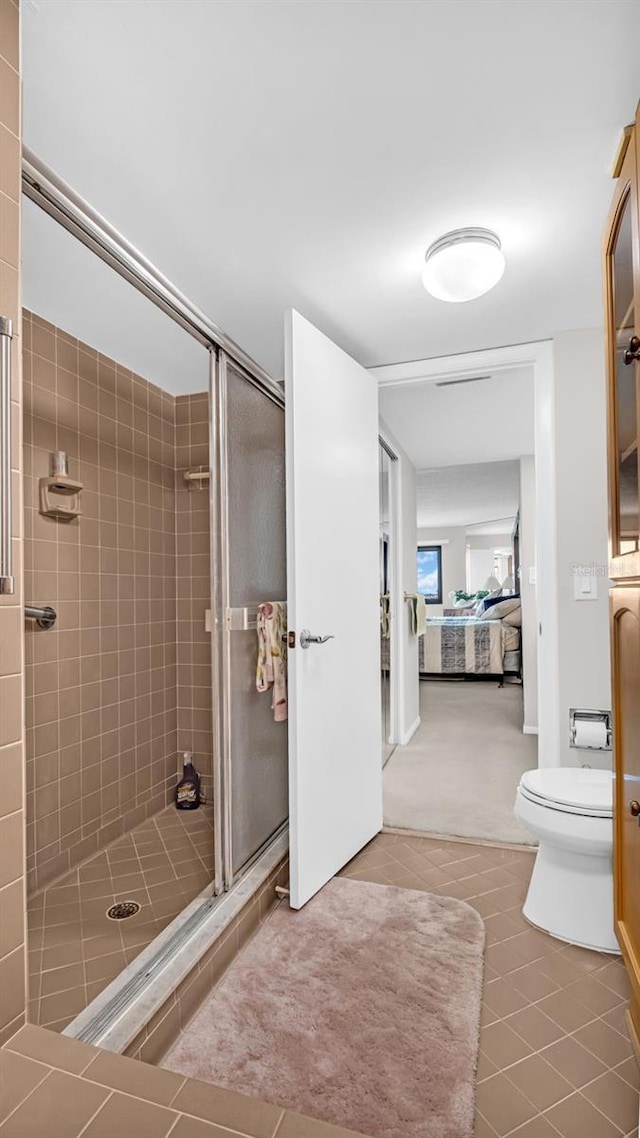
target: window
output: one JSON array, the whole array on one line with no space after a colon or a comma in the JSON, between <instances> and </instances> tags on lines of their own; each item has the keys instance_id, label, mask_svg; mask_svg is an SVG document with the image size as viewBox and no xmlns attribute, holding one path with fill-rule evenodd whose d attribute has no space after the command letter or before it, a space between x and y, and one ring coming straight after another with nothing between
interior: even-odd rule
<instances>
[{"instance_id":1,"label":"window","mask_svg":"<svg viewBox=\"0 0 640 1138\"><path fill-rule=\"evenodd\" d=\"M419 593L425 596L427 604L442 604L442 552L440 546L432 546L420 545L417 552L417 588Z\"/></svg>"}]
</instances>

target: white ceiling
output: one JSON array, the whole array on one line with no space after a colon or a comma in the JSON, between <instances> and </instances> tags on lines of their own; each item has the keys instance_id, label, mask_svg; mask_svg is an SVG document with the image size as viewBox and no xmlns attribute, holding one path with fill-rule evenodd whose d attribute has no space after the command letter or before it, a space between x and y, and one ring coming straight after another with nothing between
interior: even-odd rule
<instances>
[{"instance_id":1,"label":"white ceiling","mask_svg":"<svg viewBox=\"0 0 640 1138\"><path fill-rule=\"evenodd\" d=\"M549 337L558 330L601 323L599 242L611 194L610 165L621 129L632 118L639 93L631 46L640 39L640 4L633 0L371 0L367 3L318 0L163 0L24 0L24 135L26 143L101 212L275 376L281 375L283 311L292 304L368 366ZM424 250L441 233L463 224L493 227L502 237L509 266L495 291L467 305L450 305L428 298L419 280Z\"/></svg>"},{"instance_id":2,"label":"white ceiling","mask_svg":"<svg viewBox=\"0 0 640 1138\"><path fill-rule=\"evenodd\" d=\"M470 531L476 535L510 533L513 520L519 508L519 463L515 461L498 462L446 467L419 472L417 479L417 514L418 528L456 527L475 527Z\"/></svg>"},{"instance_id":3,"label":"white ceiling","mask_svg":"<svg viewBox=\"0 0 640 1138\"><path fill-rule=\"evenodd\" d=\"M85 247L31 201L25 199L22 220L22 289L24 306L175 396L206 390L208 385L209 357L205 348L124 279Z\"/></svg>"},{"instance_id":4,"label":"white ceiling","mask_svg":"<svg viewBox=\"0 0 640 1138\"><path fill-rule=\"evenodd\" d=\"M418 470L511 459L534 453L534 386L532 369L523 367L502 371L479 382L440 387L433 381L380 387L380 410L383 419Z\"/></svg>"}]
</instances>

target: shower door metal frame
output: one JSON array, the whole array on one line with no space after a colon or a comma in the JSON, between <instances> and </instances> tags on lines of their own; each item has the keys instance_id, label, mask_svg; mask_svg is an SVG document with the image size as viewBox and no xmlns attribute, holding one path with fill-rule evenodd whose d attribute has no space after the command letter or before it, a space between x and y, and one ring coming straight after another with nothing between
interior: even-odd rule
<instances>
[{"instance_id":1,"label":"shower door metal frame","mask_svg":"<svg viewBox=\"0 0 640 1138\"><path fill-rule=\"evenodd\" d=\"M214 715L216 744L213 757L214 777L214 797L218 804L215 821L219 833L220 875L216 875L216 890L229 890L232 882L231 809L230 801L232 778L230 758L230 708L228 644L225 616L228 603L228 567L229 563L227 494L226 399L227 356L223 351L217 351L215 365L211 370L210 407L211 442L210 447L211 571L212 593L212 655L217 661L212 675L214 682Z\"/></svg>"},{"instance_id":2,"label":"shower door metal frame","mask_svg":"<svg viewBox=\"0 0 640 1138\"><path fill-rule=\"evenodd\" d=\"M210 397L209 430L210 460L211 624L212 647L211 656L213 708L214 864L213 888L216 895L231 887L232 881L230 810L231 787L229 717L224 711L228 700L228 677L225 661L226 615L225 573L228 569L228 546L222 512L224 501L220 481L223 474L221 463L225 428L223 387L220 379L230 359L237 372L282 408L285 402L283 388L247 353L184 294L149 260L69 185L27 148L22 149L22 191L26 196L169 316L210 352L209 393ZM286 822L253 856L242 869L248 868L286 827Z\"/></svg>"},{"instance_id":3,"label":"shower door metal frame","mask_svg":"<svg viewBox=\"0 0 640 1138\"><path fill-rule=\"evenodd\" d=\"M233 804L231 644L232 631L226 618L230 608L230 567L228 494L227 406L228 362L237 368L236 360L220 348L210 372L210 431L211 493L212 611L213 655L216 659L214 673L214 739L218 739L218 746L214 748L214 794L221 805L220 816L216 815L216 824L220 828L222 879L220 888L227 890L283 830L282 826L267 838L256 852L234 874L233 839ZM285 409L284 393L277 384L268 390L242 369L238 369L243 377L280 408Z\"/></svg>"},{"instance_id":4,"label":"shower door metal frame","mask_svg":"<svg viewBox=\"0 0 640 1138\"><path fill-rule=\"evenodd\" d=\"M261 366L183 293L175 287L167 277L84 199L28 148L22 147L22 189L24 194L152 301L208 349L222 347L251 381L272 394L283 398L277 383Z\"/></svg>"},{"instance_id":5,"label":"shower door metal frame","mask_svg":"<svg viewBox=\"0 0 640 1138\"><path fill-rule=\"evenodd\" d=\"M224 748L223 733L224 718L221 712L224 693L222 654L222 633L220 618L222 607L221 536L222 532L220 491L218 474L221 443L221 430L217 395L219 390L220 352L217 348L211 348L209 374L209 452L210 576L211 598L210 622L212 699L212 766L214 819L214 892L216 896L228 888L225 837L226 828L225 793L222 758Z\"/></svg>"}]
</instances>

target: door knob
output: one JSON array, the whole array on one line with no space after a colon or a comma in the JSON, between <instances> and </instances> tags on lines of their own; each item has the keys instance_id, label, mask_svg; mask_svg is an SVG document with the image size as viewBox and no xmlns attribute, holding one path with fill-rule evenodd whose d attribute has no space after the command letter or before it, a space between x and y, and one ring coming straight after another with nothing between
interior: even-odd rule
<instances>
[{"instance_id":1,"label":"door knob","mask_svg":"<svg viewBox=\"0 0 640 1138\"><path fill-rule=\"evenodd\" d=\"M329 640L335 638L333 635L318 636L313 634L307 629L303 629L300 633L300 646L303 650L309 648L311 644L323 644Z\"/></svg>"},{"instance_id":2,"label":"door knob","mask_svg":"<svg viewBox=\"0 0 640 1138\"><path fill-rule=\"evenodd\" d=\"M630 339L627 349L625 350L623 358L625 365L629 365L635 362L640 362L640 338L634 334Z\"/></svg>"},{"instance_id":3,"label":"door knob","mask_svg":"<svg viewBox=\"0 0 640 1138\"><path fill-rule=\"evenodd\" d=\"M634 817L638 817L640 814L640 803L636 800L632 800L629 804L630 814Z\"/></svg>"}]
</instances>

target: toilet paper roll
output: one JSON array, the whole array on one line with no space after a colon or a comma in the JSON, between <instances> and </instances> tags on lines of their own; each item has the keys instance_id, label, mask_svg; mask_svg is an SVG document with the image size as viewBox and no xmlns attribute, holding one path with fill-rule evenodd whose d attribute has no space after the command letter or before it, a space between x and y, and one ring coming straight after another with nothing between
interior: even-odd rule
<instances>
[{"instance_id":1,"label":"toilet paper roll","mask_svg":"<svg viewBox=\"0 0 640 1138\"><path fill-rule=\"evenodd\" d=\"M588 748L607 749L607 730L606 723L602 720L581 719L577 718L575 722L575 746L579 748Z\"/></svg>"}]
</instances>

